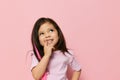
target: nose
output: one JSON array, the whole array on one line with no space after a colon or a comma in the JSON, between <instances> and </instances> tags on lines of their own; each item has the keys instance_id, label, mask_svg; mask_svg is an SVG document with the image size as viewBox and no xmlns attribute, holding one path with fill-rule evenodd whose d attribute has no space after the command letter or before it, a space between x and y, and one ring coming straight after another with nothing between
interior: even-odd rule
<instances>
[{"instance_id":1,"label":"nose","mask_svg":"<svg viewBox=\"0 0 120 80\"><path fill-rule=\"evenodd\" d=\"M45 38L49 38L50 36L49 32L48 34L47 32L45 35Z\"/></svg>"}]
</instances>

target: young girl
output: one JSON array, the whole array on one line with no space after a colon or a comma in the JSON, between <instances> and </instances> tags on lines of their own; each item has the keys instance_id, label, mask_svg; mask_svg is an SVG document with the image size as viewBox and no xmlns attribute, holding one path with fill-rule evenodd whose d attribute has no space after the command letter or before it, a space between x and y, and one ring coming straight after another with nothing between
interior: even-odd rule
<instances>
[{"instance_id":1,"label":"young girl","mask_svg":"<svg viewBox=\"0 0 120 80\"><path fill-rule=\"evenodd\" d=\"M67 49L65 40L63 34L61 30L55 21L49 18L42 18L38 19L34 25L34 26L31 37L32 44L33 48L32 59L31 69L33 77L36 80L41 80L43 77L44 75L46 78L46 80L68 80L66 73L67 73L68 65L74 70L71 80L79 80L80 75L81 71L81 67L80 66L75 59L72 52L71 51Z\"/></svg>"}]
</instances>

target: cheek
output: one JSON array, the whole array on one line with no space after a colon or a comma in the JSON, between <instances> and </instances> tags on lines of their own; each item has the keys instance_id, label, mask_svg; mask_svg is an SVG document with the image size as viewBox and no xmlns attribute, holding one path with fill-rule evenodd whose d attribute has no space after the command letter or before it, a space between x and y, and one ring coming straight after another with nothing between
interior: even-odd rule
<instances>
[{"instance_id":1,"label":"cheek","mask_svg":"<svg viewBox=\"0 0 120 80\"><path fill-rule=\"evenodd\" d=\"M39 41L40 45L44 46L44 42L42 38L39 38Z\"/></svg>"},{"instance_id":2,"label":"cheek","mask_svg":"<svg viewBox=\"0 0 120 80\"><path fill-rule=\"evenodd\" d=\"M55 38L56 38L56 44L59 40L59 36L57 34Z\"/></svg>"}]
</instances>

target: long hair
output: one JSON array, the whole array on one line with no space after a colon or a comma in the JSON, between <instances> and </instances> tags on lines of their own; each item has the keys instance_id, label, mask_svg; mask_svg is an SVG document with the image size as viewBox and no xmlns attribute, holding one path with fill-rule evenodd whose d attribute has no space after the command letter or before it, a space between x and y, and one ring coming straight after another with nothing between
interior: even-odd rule
<instances>
[{"instance_id":1,"label":"long hair","mask_svg":"<svg viewBox=\"0 0 120 80\"><path fill-rule=\"evenodd\" d=\"M43 18L39 18L35 23L32 31L31 38L32 45L34 53L38 60L39 62L40 60L39 56L41 56L41 59L44 55L43 46L41 45L39 41L38 30L40 29L41 25L46 24L44 23L49 23L53 25L55 28L57 30L59 39L56 45L54 46L56 50L61 50L64 54L64 52L68 52L66 45L66 42L63 34L60 28L56 22L52 19L51 18L47 18L41 17Z\"/></svg>"}]
</instances>

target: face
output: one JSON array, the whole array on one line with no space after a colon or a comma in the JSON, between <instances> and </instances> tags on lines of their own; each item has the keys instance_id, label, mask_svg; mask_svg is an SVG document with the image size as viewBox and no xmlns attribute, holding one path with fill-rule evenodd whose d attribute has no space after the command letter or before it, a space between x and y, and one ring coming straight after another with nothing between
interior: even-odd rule
<instances>
[{"instance_id":1,"label":"face","mask_svg":"<svg viewBox=\"0 0 120 80\"><path fill-rule=\"evenodd\" d=\"M43 26L42 24L38 31L39 39L40 44L43 46L47 43L48 44L53 46L54 47L57 43L59 39L57 30L55 28L52 24L47 22L48 23L44 23Z\"/></svg>"}]
</instances>

